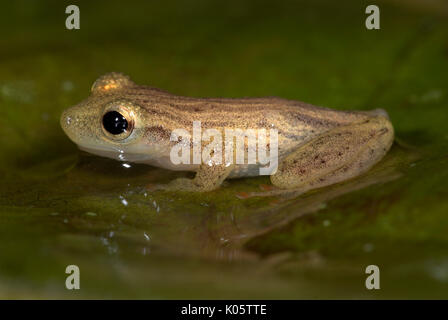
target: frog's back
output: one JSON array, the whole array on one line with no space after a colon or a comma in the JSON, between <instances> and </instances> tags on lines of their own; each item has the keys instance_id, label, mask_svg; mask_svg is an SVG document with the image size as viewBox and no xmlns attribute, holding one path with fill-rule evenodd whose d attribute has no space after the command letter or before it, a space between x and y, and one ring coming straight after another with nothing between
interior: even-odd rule
<instances>
[{"instance_id":1,"label":"frog's back","mask_svg":"<svg viewBox=\"0 0 448 320\"><path fill-rule=\"evenodd\" d=\"M269 127L281 118L283 122L299 125L307 125L317 127L331 127L355 122L367 116L363 113L350 111L339 111L313 105L299 101L285 99L277 97L267 97L255 98L251 97L241 98L200 98L175 95L160 89L147 86L136 86L120 91L120 96L135 102L151 112L166 115L182 116L182 118L189 122L193 119L203 122L206 128L210 123L214 128L232 126L244 127L250 125L254 128Z\"/></svg>"},{"instance_id":2,"label":"frog's back","mask_svg":"<svg viewBox=\"0 0 448 320\"><path fill-rule=\"evenodd\" d=\"M249 98L201 98L180 96L149 86L134 85L114 93L108 99L114 99L118 98L132 101L139 105L160 121L151 124L155 130L165 130L167 137L173 130L181 128L188 130L192 128L193 121L200 121L203 130L214 128L223 131L225 129L263 129L267 130L276 129L278 133L279 156L286 154L291 150L320 134L335 127L363 121L369 118L368 113L349 111L339 111L316 106L299 101L291 100L275 97ZM106 97L100 98L104 101Z\"/></svg>"}]
</instances>

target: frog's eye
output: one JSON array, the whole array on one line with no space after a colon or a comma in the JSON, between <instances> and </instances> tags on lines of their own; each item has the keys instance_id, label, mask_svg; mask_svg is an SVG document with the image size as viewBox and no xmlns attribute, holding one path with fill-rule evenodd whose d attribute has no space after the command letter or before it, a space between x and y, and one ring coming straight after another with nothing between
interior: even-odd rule
<instances>
[{"instance_id":1,"label":"frog's eye","mask_svg":"<svg viewBox=\"0 0 448 320\"><path fill-rule=\"evenodd\" d=\"M102 117L102 124L103 130L107 137L111 138L115 140L121 140L127 138L131 134L133 129L134 123L132 116L123 108L118 108L118 110L109 110L104 113Z\"/></svg>"},{"instance_id":2,"label":"frog's eye","mask_svg":"<svg viewBox=\"0 0 448 320\"><path fill-rule=\"evenodd\" d=\"M120 134L124 132L128 129L128 122L124 116L118 112L116 111L111 111L106 113L103 117L103 126L107 132L112 133L110 134L116 135Z\"/></svg>"}]
</instances>

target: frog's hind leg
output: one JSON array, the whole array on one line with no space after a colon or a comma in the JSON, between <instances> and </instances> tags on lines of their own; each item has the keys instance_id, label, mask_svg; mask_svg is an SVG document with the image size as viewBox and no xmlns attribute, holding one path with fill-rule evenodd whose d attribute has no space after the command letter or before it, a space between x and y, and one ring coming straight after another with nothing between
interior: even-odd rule
<instances>
[{"instance_id":1,"label":"frog's hind leg","mask_svg":"<svg viewBox=\"0 0 448 320\"><path fill-rule=\"evenodd\" d=\"M323 187L349 179L366 172L384 156L392 145L394 134L392 125L386 117L378 116L369 119L362 123L335 128L326 132L303 145L285 158L279 165L277 172L271 176L271 182L276 188L270 191L249 194L249 196L268 196L286 194L300 194L312 189Z\"/></svg>"}]
</instances>

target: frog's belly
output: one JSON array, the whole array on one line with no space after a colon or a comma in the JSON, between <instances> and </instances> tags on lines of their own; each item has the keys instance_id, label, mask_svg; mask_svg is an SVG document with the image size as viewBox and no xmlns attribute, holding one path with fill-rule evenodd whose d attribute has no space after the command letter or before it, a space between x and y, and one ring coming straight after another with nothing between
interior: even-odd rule
<instances>
[{"instance_id":1,"label":"frog's belly","mask_svg":"<svg viewBox=\"0 0 448 320\"><path fill-rule=\"evenodd\" d=\"M197 171L199 165L195 164L173 164L169 157L149 158L149 156L144 154L136 155L123 154L113 151L102 151L89 148L81 147L81 149L87 152L105 157L111 158L120 161L126 161L145 164L170 170L181 171ZM257 164L243 164L241 165L236 165L233 171L230 173L229 178L247 177L256 176L260 175L259 170L260 166Z\"/></svg>"},{"instance_id":2,"label":"frog's belly","mask_svg":"<svg viewBox=\"0 0 448 320\"><path fill-rule=\"evenodd\" d=\"M144 161L143 163L147 164L152 166L159 167L170 170L183 171L196 171L200 165L180 164L176 165L171 162L170 159L161 158L159 159L153 159ZM242 165L236 165L230 174L229 178L249 177L256 176L260 175L259 169L261 167L257 164L244 164Z\"/></svg>"},{"instance_id":3,"label":"frog's belly","mask_svg":"<svg viewBox=\"0 0 448 320\"><path fill-rule=\"evenodd\" d=\"M232 178L251 177L263 175L270 175L275 173L277 168L277 164L283 159L285 155L289 154L293 148L289 148L287 149L279 149L279 153L276 159L270 159L267 164L262 164L258 163L252 164L247 164L247 154L245 160L246 164L236 164L231 172L227 178ZM174 164L171 160L169 156L164 156L162 157L147 159L135 160L134 162L142 163L161 168L178 171L197 171L200 165L196 164ZM260 172L260 168L266 168L264 171Z\"/></svg>"}]
</instances>

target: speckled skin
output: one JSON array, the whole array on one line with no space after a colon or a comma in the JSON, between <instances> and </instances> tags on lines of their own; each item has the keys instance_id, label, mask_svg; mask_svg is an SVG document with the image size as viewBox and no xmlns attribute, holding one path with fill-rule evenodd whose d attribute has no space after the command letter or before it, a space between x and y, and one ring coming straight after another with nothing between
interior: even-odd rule
<instances>
[{"instance_id":1,"label":"speckled skin","mask_svg":"<svg viewBox=\"0 0 448 320\"><path fill-rule=\"evenodd\" d=\"M277 172L270 177L275 189L265 194L280 193L279 189L292 189L304 191L349 179L366 171L384 156L392 144L394 135L392 126L383 109L366 112L346 111L337 111L300 102L275 97L230 99L226 98L197 98L178 96L152 87L135 85L125 74L110 73L101 77L93 84L91 96L79 104L66 110L61 117L61 125L66 133L82 150L123 161L139 162L175 170L188 170L197 172L195 179L178 179L162 188L173 190L198 191L208 191L218 188L226 178L235 177L253 176L258 174L258 165L173 165L169 158L170 149L177 143L170 141L171 131L180 128L185 129L191 133L193 121L201 121L202 131L211 128L219 130L223 135L226 128L278 130L278 143L279 165ZM130 130L118 136L111 135L102 128L102 117L108 110L115 110L125 115L131 126Z\"/></svg>"}]
</instances>

